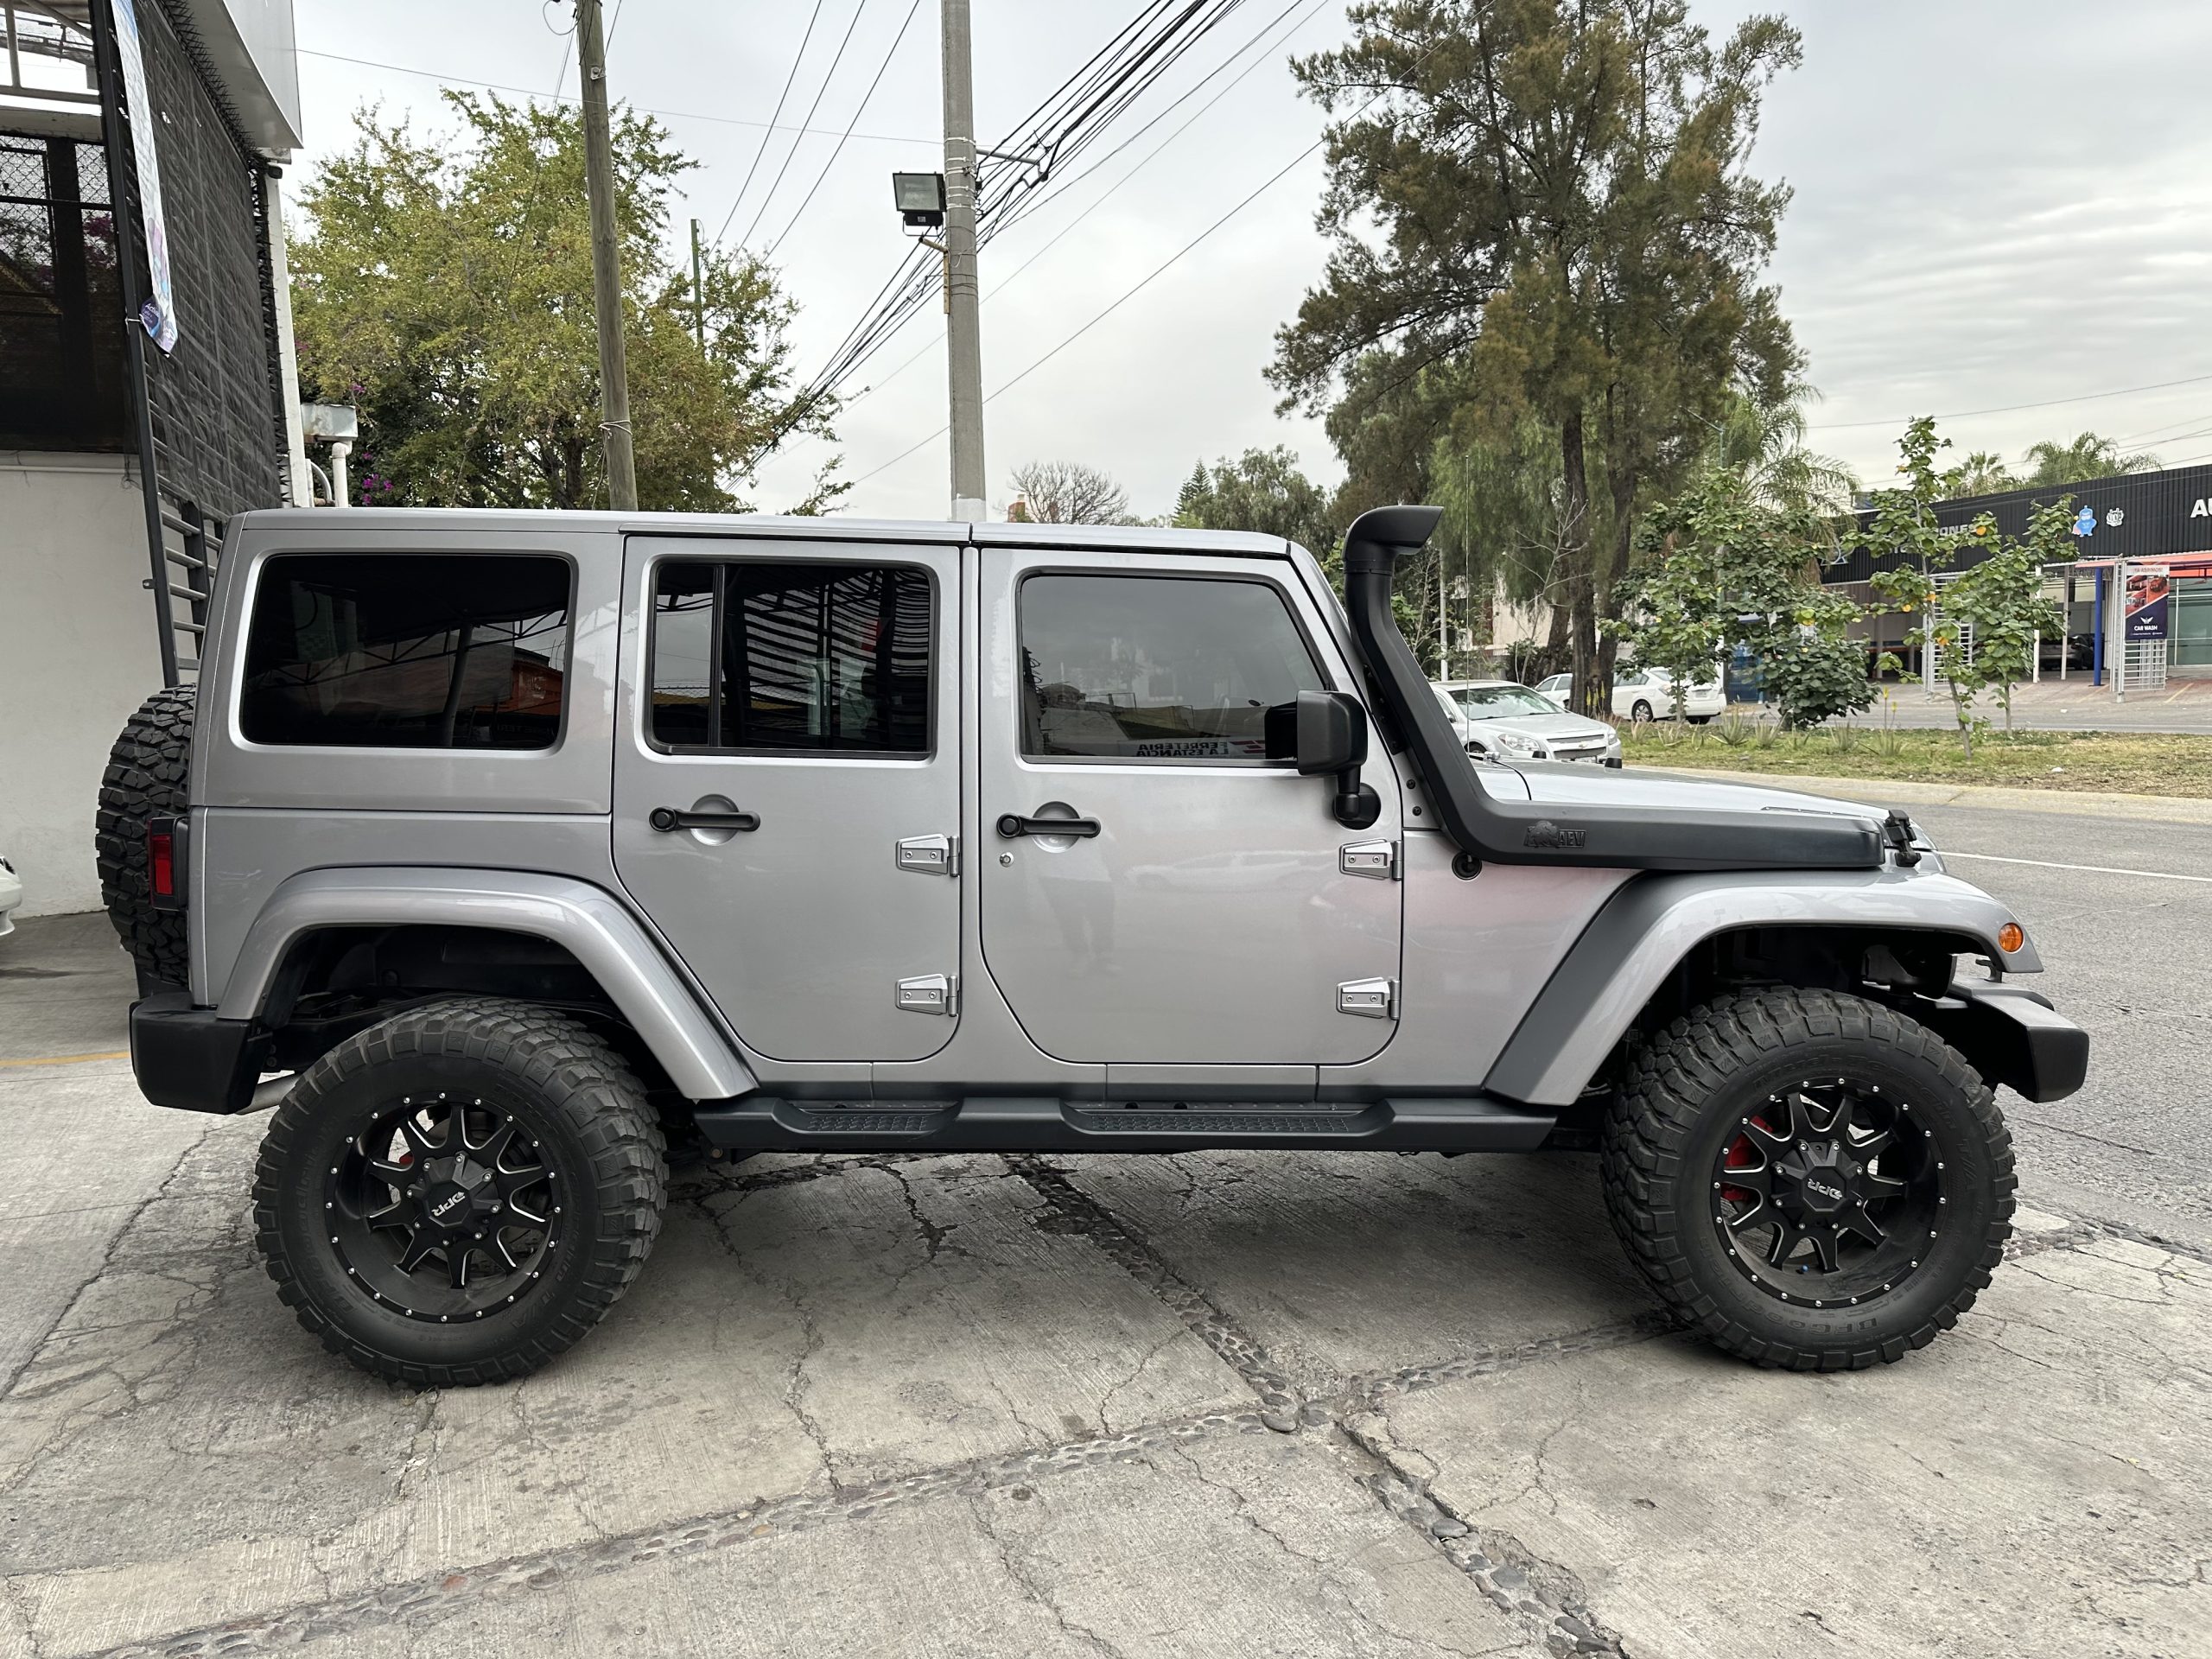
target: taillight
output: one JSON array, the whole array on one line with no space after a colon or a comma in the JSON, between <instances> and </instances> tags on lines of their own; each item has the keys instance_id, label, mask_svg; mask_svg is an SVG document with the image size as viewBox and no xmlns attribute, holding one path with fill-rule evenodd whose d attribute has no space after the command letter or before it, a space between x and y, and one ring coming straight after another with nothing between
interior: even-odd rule
<instances>
[{"instance_id":1,"label":"taillight","mask_svg":"<svg viewBox=\"0 0 2212 1659\"><path fill-rule=\"evenodd\" d=\"M157 899L175 899L177 896L174 821L164 819L149 823L147 832L149 881L151 896Z\"/></svg>"}]
</instances>

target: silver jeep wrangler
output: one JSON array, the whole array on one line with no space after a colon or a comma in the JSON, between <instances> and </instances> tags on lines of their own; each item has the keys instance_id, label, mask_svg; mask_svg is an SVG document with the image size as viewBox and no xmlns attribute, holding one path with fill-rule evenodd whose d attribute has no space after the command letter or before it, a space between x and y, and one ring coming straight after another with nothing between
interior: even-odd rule
<instances>
[{"instance_id":1,"label":"silver jeep wrangler","mask_svg":"<svg viewBox=\"0 0 2212 1659\"><path fill-rule=\"evenodd\" d=\"M137 1079L155 1104L228 1114L274 1104L253 1194L259 1244L281 1295L334 1352L420 1386L524 1375L586 1333L639 1271L658 1228L669 1148L722 1157L761 1151L1173 1152L1201 1147L1470 1152L1589 1149L1629 1255L1681 1320L1752 1361L1813 1370L1892 1362L1955 1322L1999 1262L2016 1185L1995 1084L2045 1101L2081 1084L2088 1039L2008 977L2040 963L2005 907L1952 874L1901 814L1783 793L1466 756L1391 618L1393 566L1431 532L1433 508L1367 513L1348 534L1343 607L1305 550L1254 535L1001 524L414 511L251 513L236 521L208 613L200 688L155 696L124 733L103 788L99 849L112 912L141 969L130 1030Z\"/></svg>"}]
</instances>

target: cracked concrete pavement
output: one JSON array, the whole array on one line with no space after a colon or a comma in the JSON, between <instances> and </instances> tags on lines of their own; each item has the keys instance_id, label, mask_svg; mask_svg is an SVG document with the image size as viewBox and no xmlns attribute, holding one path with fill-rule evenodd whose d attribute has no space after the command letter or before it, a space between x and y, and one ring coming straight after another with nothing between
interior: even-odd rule
<instances>
[{"instance_id":1,"label":"cracked concrete pavement","mask_svg":"<svg viewBox=\"0 0 2212 1659\"><path fill-rule=\"evenodd\" d=\"M325 1354L280 1306L251 1249L245 1194L263 1119L202 1121L146 1107L117 1058L0 1067L0 1659L85 1656L596 1654L1325 1655L2212 1655L2212 1264L2190 1233L2202 1172L2190 1143L2176 1197L2136 1179L2128 1211L2094 1202L2126 1172L2024 1141L2026 1211L2007 1264L1958 1329L1900 1365L1843 1377L1764 1374L1670 1333L1619 1258L1586 1154L1495 1160L1220 1153L1172 1158L772 1157L680 1172L652 1262L600 1331L540 1375L508 1387L419 1394L372 1380ZM125 988L92 951L106 994L42 979L23 1019L0 983L0 1058L113 1049ZM2094 955L2090 917L2052 900L2050 933L2092 1003L2120 994ZM2076 1128L2163 1049L2094 1078Z\"/></svg>"}]
</instances>

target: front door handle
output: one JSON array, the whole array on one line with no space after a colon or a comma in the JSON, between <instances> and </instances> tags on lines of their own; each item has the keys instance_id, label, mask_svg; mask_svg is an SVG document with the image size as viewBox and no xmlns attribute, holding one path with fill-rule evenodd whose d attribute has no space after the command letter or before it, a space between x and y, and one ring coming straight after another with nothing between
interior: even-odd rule
<instances>
[{"instance_id":1,"label":"front door handle","mask_svg":"<svg viewBox=\"0 0 2212 1659\"><path fill-rule=\"evenodd\" d=\"M1008 812L996 819L996 831L1003 838L1017 838L1026 836L1062 836L1080 838L1096 837L1102 833L1102 826L1096 820L1084 817L1027 817Z\"/></svg>"},{"instance_id":2,"label":"front door handle","mask_svg":"<svg viewBox=\"0 0 2212 1659\"><path fill-rule=\"evenodd\" d=\"M758 829L760 820L756 814L741 810L724 811L682 810L664 806L652 809L648 821L652 830L664 833L685 830L719 830L736 831L751 831Z\"/></svg>"}]
</instances>

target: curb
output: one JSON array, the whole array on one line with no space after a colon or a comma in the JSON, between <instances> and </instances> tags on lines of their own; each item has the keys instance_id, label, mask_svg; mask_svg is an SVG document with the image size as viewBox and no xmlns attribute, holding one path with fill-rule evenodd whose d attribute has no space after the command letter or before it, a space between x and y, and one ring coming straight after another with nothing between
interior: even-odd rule
<instances>
[{"instance_id":1,"label":"curb","mask_svg":"<svg viewBox=\"0 0 2212 1659\"><path fill-rule=\"evenodd\" d=\"M1984 785L1968 785L1865 777L1848 779L1785 773L1645 766L1636 769L1686 779L1709 779L1736 784L1831 796L1866 804L1937 805L2212 825L2212 799L2113 792L2075 791Z\"/></svg>"}]
</instances>

